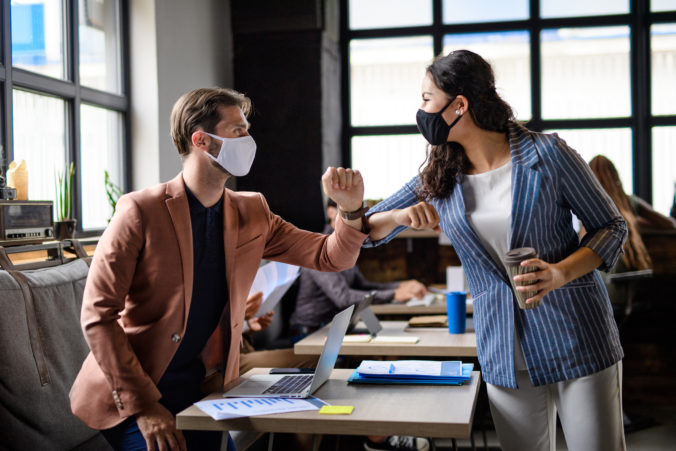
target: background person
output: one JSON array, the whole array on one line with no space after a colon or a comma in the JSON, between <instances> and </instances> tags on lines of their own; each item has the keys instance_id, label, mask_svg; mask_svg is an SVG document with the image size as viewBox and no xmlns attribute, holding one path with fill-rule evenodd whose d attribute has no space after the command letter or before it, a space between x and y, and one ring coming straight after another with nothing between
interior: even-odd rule
<instances>
[{"instance_id":1,"label":"background person","mask_svg":"<svg viewBox=\"0 0 676 451\"><path fill-rule=\"evenodd\" d=\"M497 94L492 68L482 57L465 49L435 59L428 68L422 84L422 105L416 116L419 129L430 145L426 161L417 177L369 212L370 237L365 246L387 242L405 228L441 228L449 238L462 263L472 295L478 357L487 388L492 417L503 450L554 450L557 410L569 450L601 451L625 449L621 401L621 361L623 353L607 295L596 267L608 271L619 258L627 232L624 220L594 177L585 161L557 136L529 131L516 122L511 109ZM537 272L514 276L515 283L536 282L518 291L538 291L526 303L544 301L537 309L519 309L501 258L508 249L534 246L540 258L524 260L521 265L538 267ZM581 242L573 229L571 212L575 213L588 230Z\"/></svg>"}]
</instances>

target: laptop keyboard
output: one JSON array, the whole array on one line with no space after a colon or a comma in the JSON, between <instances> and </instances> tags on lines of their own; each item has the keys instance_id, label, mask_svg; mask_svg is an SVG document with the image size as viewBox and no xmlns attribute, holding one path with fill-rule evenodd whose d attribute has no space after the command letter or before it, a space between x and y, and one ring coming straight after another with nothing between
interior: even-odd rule
<instances>
[{"instance_id":1,"label":"laptop keyboard","mask_svg":"<svg viewBox=\"0 0 676 451\"><path fill-rule=\"evenodd\" d=\"M295 376L284 376L278 381L263 392L263 394L293 393L297 393L301 392L311 384L314 375L302 375L298 376L294 375Z\"/></svg>"}]
</instances>

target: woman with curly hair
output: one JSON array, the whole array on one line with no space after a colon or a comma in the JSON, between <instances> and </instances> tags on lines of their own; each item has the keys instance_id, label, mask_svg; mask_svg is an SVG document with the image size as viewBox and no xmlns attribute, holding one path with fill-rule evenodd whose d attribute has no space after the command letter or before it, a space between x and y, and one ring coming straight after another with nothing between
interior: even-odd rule
<instances>
[{"instance_id":1,"label":"woman with curly hair","mask_svg":"<svg viewBox=\"0 0 676 451\"><path fill-rule=\"evenodd\" d=\"M502 450L555 450L556 415L558 410L569 450L625 450L621 401L621 361L623 353L608 297L597 269L611 269L620 256L627 231L622 216L596 180L585 161L558 136L533 132L518 124L508 104L497 94L492 68L482 57L469 51L460 50L438 58L428 67L422 85L422 105L416 116L419 130L429 143L427 157L418 174L399 191L369 211L370 232L366 247L385 243L407 227L441 229L449 237L463 265L473 300L478 357L483 377L487 383L490 406ZM536 248L539 257L526 260L521 265L537 267L535 272L514 276L515 284L534 283L516 290L536 293L525 302L538 308L520 309L501 258L508 250L524 247ZM580 241L572 226L572 212L587 226L587 235Z\"/></svg>"}]
</instances>

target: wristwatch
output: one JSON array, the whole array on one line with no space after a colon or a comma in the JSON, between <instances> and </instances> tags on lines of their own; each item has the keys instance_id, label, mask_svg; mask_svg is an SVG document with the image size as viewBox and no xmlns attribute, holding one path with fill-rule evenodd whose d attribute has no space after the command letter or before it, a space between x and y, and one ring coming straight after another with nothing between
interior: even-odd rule
<instances>
[{"instance_id":1,"label":"wristwatch","mask_svg":"<svg viewBox=\"0 0 676 451\"><path fill-rule=\"evenodd\" d=\"M349 212L347 212L339 208L339 213L344 220L349 221L357 219L363 217L369 208L364 202L359 209Z\"/></svg>"}]
</instances>

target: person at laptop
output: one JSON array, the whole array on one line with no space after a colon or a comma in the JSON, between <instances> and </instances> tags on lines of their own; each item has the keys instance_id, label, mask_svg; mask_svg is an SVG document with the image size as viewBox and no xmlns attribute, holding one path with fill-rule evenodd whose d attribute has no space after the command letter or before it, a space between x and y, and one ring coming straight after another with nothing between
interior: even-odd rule
<instances>
[{"instance_id":1,"label":"person at laptop","mask_svg":"<svg viewBox=\"0 0 676 451\"><path fill-rule=\"evenodd\" d=\"M98 243L85 286L81 318L84 334L91 349L70 391L71 411L90 427L101 431L115 449L220 449L221 433L193 432L184 434L176 429L175 414L204 396L200 388L206 373L203 358L210 357L207 367L220 366L225 377L220 386L239 377L239 350L247 295L262 258L328 271L341 271L354 265L365 235L362 231L363 181L358 171L330 167L322 177L323 190L353 219L337 222L336 232L329 236L300 230L273 213L260 193L236 193L224 187L230 177L248 174L257 147L249 132L250 99L236 91L220 88L201 88L186 93L175 103L171 116L171 136L182 160L183 170L170 182L121 196L113 218Z\"/></svg>"},{"instance_id":2,"label":"person at laptop","mask_svg":"<svg viewBox=\"0 0 676 451\"><path fill-rule=\"evenodd\" d=\"M295 310L290 319L290 329L293 341L297 341L330 321L336 313L350 305L355 305L362 301L365 295L372 291L377 292L373 303L405 302L413 298L422 298L427 292L426 286L416 280L412 280L383 283L374 282L367 279L356 266L340 272L321 272L310 269L300 269L299 291ZM329 198L326 210L328 222L323 233L331 234L336 226L338 211L336 203Z\"/></svg>"}]
</instances>

